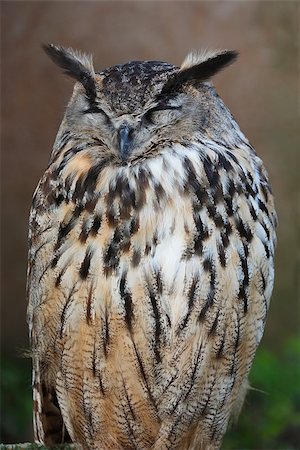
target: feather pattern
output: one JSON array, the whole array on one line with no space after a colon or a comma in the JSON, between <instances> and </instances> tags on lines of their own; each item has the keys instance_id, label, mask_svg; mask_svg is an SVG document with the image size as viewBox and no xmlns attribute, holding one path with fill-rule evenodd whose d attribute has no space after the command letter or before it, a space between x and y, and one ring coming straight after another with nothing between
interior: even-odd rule
<instances>
[{"instance_id":1,"label":"feather pattern","mask_svg":"<svg viewBox=\"0 0 300 450\"><path fill-rule=\"evenodd\" d=\"M35 437L38 442L55 443L58 437L49 429L46 435L43 419L46 397L59 406L56 422L62 439L64 426L70 439L89 449L216 449L220 447L230 416L239 409L247 386L247 378L255 352L263 333L274 276L273 263L276 217L272 196L262 163L229 114L234 135L221 140L206 133L192 132L188 138L167 137L161 129L154 147L151 139L140 155L132 153L132 158L124 164L106 149L108 144L82 131L65 130L66 122L59 133L53 158L35 192L30 220L29 282L29 304L28 313L34 352ZM212 94L212 88L205 86L206 92Z\"/></svg>"}]
</instances>

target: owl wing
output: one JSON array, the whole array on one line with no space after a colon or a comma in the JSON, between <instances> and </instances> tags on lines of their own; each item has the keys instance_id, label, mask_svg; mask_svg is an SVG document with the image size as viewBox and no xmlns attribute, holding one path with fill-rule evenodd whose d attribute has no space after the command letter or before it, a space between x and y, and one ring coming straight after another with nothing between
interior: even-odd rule
<instances>
[{"instance_id":1,"label":"owl wing","mask_svg":"<svg viewBox=\"0 0 300 450\"><path fill-rule=\"evenodd\" d=\"M251 148L237 149L235 154L223 148L212 149L199 145L188 152L179 145L142 164L118 167L95 164L78 153L64 165L64 156L45 173L35 195L30 226L29 289L29 321L32 327L36 396L42 398L36 414L36 436L39 440L45 425L42 414L45 403L45 392L56 395L63 420L72 439L95 448L175 448L221 440L231 413L245 389L247 377L256 348L262 336L273 279L274 222L275 216L272 197L260 160L253 154L253 162L247 155Z\"/></svg>"},{"instance_id":2,"label":"owl wing","mask_svg":"<svg viewBox=\"0 0 300 450\"><path fill-rule=\"evenodd\" d=\"M183 220L185 234L183 251L177 261L175 292L178 296L171 307L175 323L174 344L172 348L171 365L176 382L166 374L167 384L160 401L160 415L163 419L154 448L177 448L200 448L204 447L219 448L230 417L239 413L247 387L247 377L258 345L263 333L274 278L273 259L274 253L276 216L271 192L263 166L251 147L247 146L233 152L220 146L206 147L200 157L192 152L183 160L184 186L188 188L191 198L180 207L182 219L177 215L177 223ZM161 256L162 278L166 278L166 261ZM171 243L163 254L173 259Z\"/></svg>"},{"instance_id":3,"label":"owl wing","mask_svg":"<svg viewBox=\"0 0 300 450\"><path fill-rule=\"evenodd\" d=\"M27 295L28 299L27 318L29 329L29 335L32 353L32 376L33 398L33 417L34 439L37 443L49 445L66 442L71 442L64 425L56 394L55 385L51 378L51 366L55 349L53 349L53 331L51 320L51 316L55 311L56 304L49 303L45 310L43 306L50 295L49 289L51 289L43 279L50 267L53 256L53 241L56 235L57 227L57 221L48 206L44 190L40 188L45 186L45 179L49 178L45 175L40 182L34 194L29 223L29 247L27 281Z\"/></svg>"}]
</instances>

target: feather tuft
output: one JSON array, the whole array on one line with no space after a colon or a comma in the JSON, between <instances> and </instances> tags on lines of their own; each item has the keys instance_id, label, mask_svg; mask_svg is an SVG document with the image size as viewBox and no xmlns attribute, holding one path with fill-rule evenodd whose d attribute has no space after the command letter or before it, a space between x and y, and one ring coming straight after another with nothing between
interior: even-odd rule
<instances>
[{"instance_id":1,"label":"feather tuft","mask_svg":"<svg viewBox=\"0 0 300 450\"><path fill-rule=\"evenodd\" d=\"M186 58L178 72L171 76L170 78L163 87L161 94L162 95L178 90L186 83L201 83L207 81L215 75L221 70L235 61L238 55L237 51L229 51L224 51L215 53L209 52L198 54L192 53Z\"/></svg>"},{"instance_id":2,"label":"feather tuft","mask_svg":"<svg viewBox=\"0 0 300 450\"><path fill-rule=\"evenodd\" d=\"M52 60L57 65L64 70L64 73L80 82L84 87L88 96L92 100L94 100L96 93L95 83L94 79L95 73L91 56L75 50L51 44L43 45L42 47L46 53Z\"/></svg>"},{"instance_id":3,"label":"feather tuft","mask_svg":"<svg viewBox=\"0 0 300 450\"><path fill-rule=\"evenodd\" d=\"M221 49L215 50L204 49L200 51L191 51L185 58L181 65L180 70L183 70L199 64L204 62L220 54L226 52L223 50L219 50Z\"/></svg>"}]
</instances>

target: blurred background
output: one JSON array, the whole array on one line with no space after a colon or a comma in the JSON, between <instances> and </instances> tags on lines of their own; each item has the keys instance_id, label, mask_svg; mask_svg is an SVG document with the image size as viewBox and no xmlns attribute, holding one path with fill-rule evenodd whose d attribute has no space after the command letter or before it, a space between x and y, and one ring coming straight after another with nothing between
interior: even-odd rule
<instances>
[{"instance_id":1,"label":"blurred background","mask_svg":"<svg viewBox=\"0 0 300 450\"><path fill-rule=\"evenodd\" d=\"M291 450L300 448L299 291L299 139L299 2L259 1L152 2L50 1L2 1L2 164L2 219L1 384L1 442L21 442L31 440L31 383L30 362L23 354L28 349L25 288L27 249L27 223L32 194L39 178L46 166L56 133L72 90L73 82L63 76L41 50L41 44L50 42L83 50L93 54L96 70L131 60L152 59L166 61L179 65L191 49L216 48L237 49L240 53L239 61L214 79L215 85L246 135L264 161L271 179L279 217L278 242L276 257L276 281L264 338L257 354L250 378L252 389L248 395L239 421L228 434L223 445L224 449L269 449Z\"/></svg>"}]
</instances>

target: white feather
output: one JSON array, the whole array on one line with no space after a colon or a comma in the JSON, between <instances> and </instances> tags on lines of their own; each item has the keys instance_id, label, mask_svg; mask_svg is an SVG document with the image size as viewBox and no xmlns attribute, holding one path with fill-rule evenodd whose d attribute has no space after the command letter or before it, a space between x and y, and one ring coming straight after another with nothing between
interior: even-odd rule
<instances>
[{"instance_id":1,"label":"white feather","mask_svg":"<svg viewBox=\"0 0 300 450\"><path fill-rule=\"evenodd\" d=\"M181 65L180 69L183 70L195 66L208 60L220 54L224 53L225 50L219 50L221 49L215 50L204 49L200 51L193 51L188 54Z\"/></svg>"}]
</instances>

